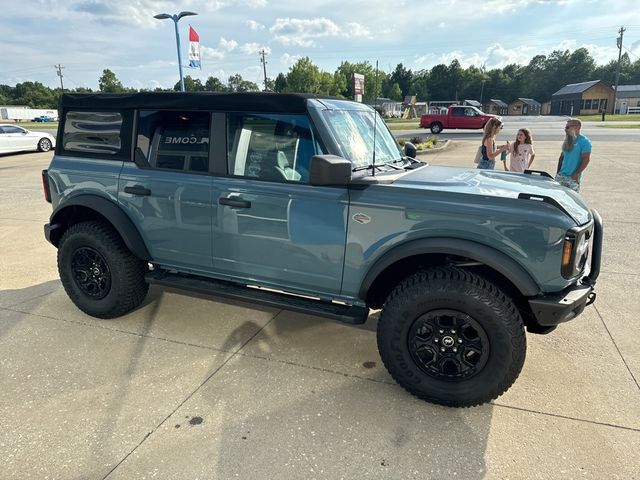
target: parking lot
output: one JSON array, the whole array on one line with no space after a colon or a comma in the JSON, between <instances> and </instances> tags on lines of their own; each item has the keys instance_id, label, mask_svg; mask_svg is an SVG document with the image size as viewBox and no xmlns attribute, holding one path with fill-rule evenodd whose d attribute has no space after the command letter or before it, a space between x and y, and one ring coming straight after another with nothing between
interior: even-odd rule
<instances>
[{"instance_id":1,"label":"parking lot","mask_svg":"<svg viewBox=\"0 0 640 480\"><path fill-rule=\"evenodd\" d=\"M623 141L597 140L581 192L589 205L598 209L604 220L605 235L602 270L597 285L598 300L579 317L546 336L527 335L528 351L524 369L513 387L491 404L469 409L450 409L422 402L398 387L385 370L376 351L376 313L364 325L356 327L302 314L153 288L141 308L116 320L98 320L82 314L68 299L58 279L55 248L45 241L42 228L52 210L43 198L39 172L49 164L51 152L0 156L0 443L1 479L166 479L293 478L470 479L640 478L640 352L638 345L640 302L636 281L640 280L640 192L640 139L631 136ZM448 149L422 157L431 163L471 167L477 141L455 139ZM561 139L536 142L536 168L555 172Z\"/></svg>"}]
</instances>

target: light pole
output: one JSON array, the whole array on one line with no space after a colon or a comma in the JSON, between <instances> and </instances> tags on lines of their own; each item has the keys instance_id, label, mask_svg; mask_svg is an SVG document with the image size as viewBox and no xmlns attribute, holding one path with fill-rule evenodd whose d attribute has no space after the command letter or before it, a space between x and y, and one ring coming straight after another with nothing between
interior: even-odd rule
<instances>
[{"instance_id":1,"label":"light pole","mask_svg":"<svg viewBox=\"0 0 640 480\"><path fill-rule=\"evenodd\" d=\"M182 17L187 16L197 15L197 13L187 11L183 11L178 14L170 15L165 13L154 15L154 18L161 20L166 19L170 19L174 21L176 40L177 45L178 61L180 81L180 86L181 92L185 91L182 69L181 55L180 40L178 28L178 22Z\"/></svg>"},{"instance_id":2,"label":"light pole","mask_svg":"<svg viewBox=\"0 0 640 480\"><path fill-rule=\"evenodd\" d=\"M486 80L483 79L481 82L481 87L480 100L481 108L483 108L483 103L482 105L483 97L483 93L484 87Z\"/></svg>"}]
</instances>

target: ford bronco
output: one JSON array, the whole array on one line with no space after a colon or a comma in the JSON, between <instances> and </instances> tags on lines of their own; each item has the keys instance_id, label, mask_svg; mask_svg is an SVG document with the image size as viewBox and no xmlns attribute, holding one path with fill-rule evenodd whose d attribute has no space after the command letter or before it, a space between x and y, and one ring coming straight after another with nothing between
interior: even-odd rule
<instances>
[{"instance_id":1,"label":"ford bronco","mask_svg":"<svg viewBox=\"0 0 640 480\"><path fill-rule=\"evenodd\" d=\"M253 302L357 324L365 322L371 309L382 309L377 328L378 350L387 370L402 387L424 400L450 406L474 406L494 399L510 388L522 369L526 350L525 332L546 333L579 315L595 298L594 288L600 267L603 225L597 211L590 210L578 194L561 186L543 172L516 173L435 166L415 159L415 147L408 143L402 151L378 114L368 106L345 100L298 94L137 93L133 94L67 94L62 97L55 155L42 176L45 197L54 207L44 235L57 248L59 276L71 301L86 314L105 319L124 315L140 305L152 284Z\"/></svg>"}]
</instances>

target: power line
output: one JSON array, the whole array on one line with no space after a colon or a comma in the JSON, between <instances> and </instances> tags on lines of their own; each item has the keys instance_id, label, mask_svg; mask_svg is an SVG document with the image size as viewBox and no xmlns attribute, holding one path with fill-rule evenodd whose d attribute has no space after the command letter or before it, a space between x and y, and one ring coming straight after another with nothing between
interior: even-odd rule
<instances>
[{"instance_id":1,"label":"power line","mask_svg":"<svg viewBox=\"0 0 640 480\"><path fill-rule=\"evenodd\" d=\"M62 73L62 69L65 68L59 64L54 66L57 70L57 74L60 78L61 92L64 93L63 77Z\"/></svg>"},{"instance_id":2,"label":"power line","mask_svg":"<svg viewBox=\"0 0 640 480\"><path fill-rule=\"evenodd\" d=\"M261 56L261 62L263 66L264 76L264 92L268 91L267 77L266 68L266 63L267 63L265 58L266 54L264 48L262 49L261 49L259 53Z\"/></svg>"},{"instance_id":3,"label":"power line","mask_svg":"<svg viewBox=\"0 0 640 480\"><path fill-rule=\"evenodd\" d=\"M616 76L614 92L613 101L613 109L612 113L615 114L616 102L617 93L619 80L621 60L622 51L623 43L623 36L625 29L623 25L618 32L621 35L616 39L619 50L618 62Z\"/></svg>"}]
</instances>

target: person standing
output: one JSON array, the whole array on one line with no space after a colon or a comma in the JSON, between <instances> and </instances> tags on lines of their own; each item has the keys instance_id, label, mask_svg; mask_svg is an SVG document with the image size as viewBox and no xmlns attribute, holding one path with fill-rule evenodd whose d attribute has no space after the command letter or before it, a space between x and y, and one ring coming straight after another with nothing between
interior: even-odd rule
<instances>
[{"instance_id":1,"label":"person standing","mask_svg":"<svg viewBox=\"0 0 640 480\"><path fill-rule=\"evenodd\" d=\"M496 148L495 139L498 133L502 130L503 126L502 122L497 118L492 118L485 124L482 142L481 153L481 158L477 167L479 169L494 169L495 165L495 159L501 152L509 150L509 143Z\"/></svg>"},{"instance_id":2,"label":"person standing","mask_svg":"<svg viewBox=\"0 0 640 480\"><path fill-rule=\"evenodd\" d=\"M529 129L523 128L518 130L516 140L511 148L511 152L509 166L507 166L506 158L503 162L505 171L509 171L522 173L529 168L534 160L535 156L532 140L532 135Z\"/></svg>"},{"instance_id":3,"label":"person standing","mask_svg":"<svg viewBox=\"0 0 640 480\"><path fill-rule=\"evenodd\" d=\"M571 118L567 121L565 128L565 139L562 146L562 151L559 158L557 172L555 180L564 186L578 192L580 188L583 173L590 161L592 146L591 141L585 136L580 134L581 126L581 121L577 119Z\"/></svg>"}]
</instances>

